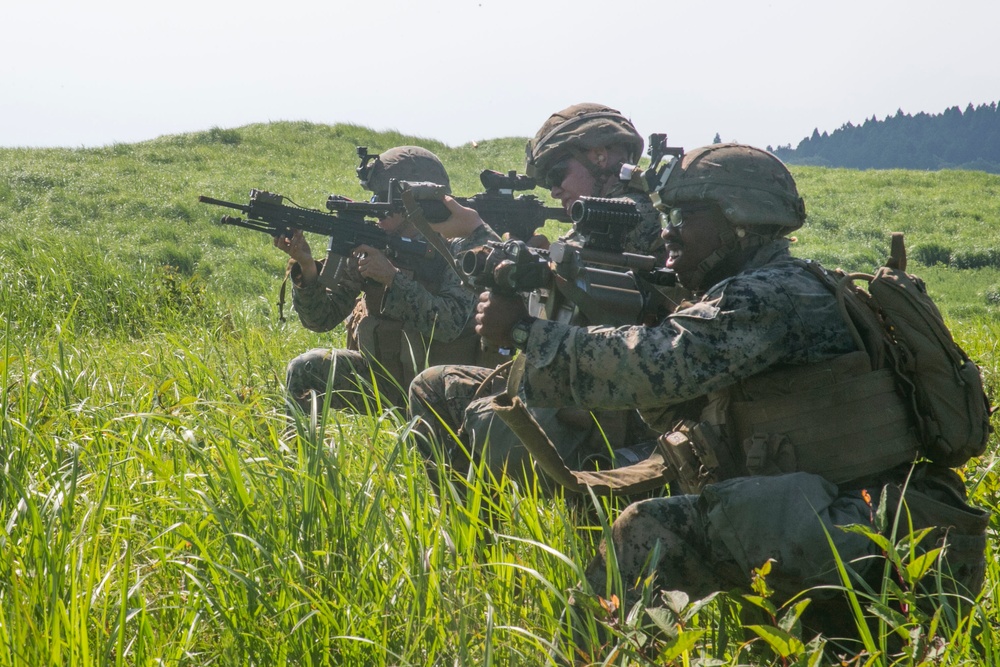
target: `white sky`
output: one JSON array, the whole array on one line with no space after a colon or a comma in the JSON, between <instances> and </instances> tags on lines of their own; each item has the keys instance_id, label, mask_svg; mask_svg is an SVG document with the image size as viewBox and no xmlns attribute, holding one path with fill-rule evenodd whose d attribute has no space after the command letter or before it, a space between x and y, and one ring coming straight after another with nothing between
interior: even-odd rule
<instances>
[{"instance_id":1,"label":"white sky","mask_svg":"<svg viewBox=\"0 0 1000 667\"><path fill-rule=\"evenodd\" d=\"M714 136L759 146L793 144L809 134L902 111L938 113L949 107L1000 101L1000 0L840 0L836 2L725 0L304 0L176 0L169 2L134 0L10 0L3 10L4 35L0 38L0 146L94 146L151 139L161 135L280 120L305 120L320 123L348 122L459 144L474 140L533 135L550 113L580 101L601 102L630 115L640 133L667 132L671 144L691 148L711 142Z\"/></svg>"}]
</instances>

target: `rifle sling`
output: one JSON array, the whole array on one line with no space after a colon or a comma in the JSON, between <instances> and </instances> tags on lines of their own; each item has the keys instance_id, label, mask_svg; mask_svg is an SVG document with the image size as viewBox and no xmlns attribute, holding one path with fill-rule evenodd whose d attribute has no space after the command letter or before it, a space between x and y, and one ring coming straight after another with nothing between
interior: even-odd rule
<instances>
[{"instance_id":1,"label":"rifle sling","mask_svg":"<svg viewBox=\"0 0 1000 667\"><path fill-rule=\"evenodd\" d=\"M408 220L414 225L421 234L444 259L459 278L464 287L472 287L459 269L456 261L443 237L433 229L416 200L411 190L404 190L401 196L405 206Z\"/></svg>"},{"instance_id":2,"label":"rifle sling","mask_svg":"<svg viewBox=\"0 0 1000 667\"><path fill-rule=\"evenodd\" d=\"M576 471L569 469L553 444L530 413L518 394L525 367L525 354L520 354L512 363L508 376L507 392L494 397L493 406L496 415L503 420L531 454L539 468L554 481L572 492L587 493L588 487L599 495L625 495L642 494L661 489L676 477L658 449L641 463L605 471Z\"/></svg>"}]
</instances>

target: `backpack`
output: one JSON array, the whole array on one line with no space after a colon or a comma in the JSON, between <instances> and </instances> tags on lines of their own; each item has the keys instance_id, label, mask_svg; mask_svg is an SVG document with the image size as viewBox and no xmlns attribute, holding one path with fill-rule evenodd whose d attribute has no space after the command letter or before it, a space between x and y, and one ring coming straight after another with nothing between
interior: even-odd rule
<instances>
[{"instance_id":1,"label":"backpack","mask_svg":"<svg viewBox=\"0 0 1000 667\"><path fill-rule=\"evenodd\" d=\"M894 372L899 390L911 407L924 457L947 467L960 467L973 457L984 454L991 431L990 418L994 410L985 392L980 369L955 342L921 279L906 272L906 256L902 233L893 232L890 259L873 274L828 272L812 262L809 267L832 289L859 348L869 354L873 369L890 367Z\"/></svg>"}]
</instances>

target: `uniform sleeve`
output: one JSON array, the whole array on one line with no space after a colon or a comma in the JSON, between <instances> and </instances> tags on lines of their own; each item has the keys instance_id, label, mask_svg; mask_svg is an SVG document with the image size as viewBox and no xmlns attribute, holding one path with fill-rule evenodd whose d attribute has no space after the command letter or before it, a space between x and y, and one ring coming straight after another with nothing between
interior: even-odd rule
<instances>
[{"instance_id":1,"label":"uniform sleeve","mask_svg":"<svg viewBox=\"0 0 1000 667\"><path fill-rule=\"evenodd\" d=\"M382 311L417 328L424 335L445 342L453 341L465 331L475 311L478 294L462 285L461 281L451 268L447 268L439 289L436 293L432 292L411 277L398 273L382 301ZM456 256L468 249L499 238L488 226L482 225L468 237L452 241L449 246L452 255Z\"/></svg>"},{"instance_id":2,"label":"uniform sleeve","mask_svg":"<svg viewBox=\"0 0 1000 667\"><path fill-rule=\"evenodd\" d=\"M806 363L851 350L845 327L828 325L832 318L839 319L834 298L816 288L804 298L789 293L784 285L776 288L765 275L754 279L732 281L689 308L681 309L654 327L575 327L547 321L535 321L528 340L524 390L530 404L539 406L576 405L585 407L653 409L689 400L726 387L782 363Z\"/></svg>"},{"instance_id":3,"label":"uniform sleeve","mask_svg":"<svg viewBox=\"0 0 1000 667\"><path fill-rule=\"evenodd\" d=\"M348 280L332 289L326 288L316 282L304 287L296 278L296 272L294 267L291 274L293 306L303 326L311 331L320 332L330 331L345 320L352 311L361 292L361 281ZM323 262L317 262L317 270L322 270Z\"/></svg>"}]
</instances>

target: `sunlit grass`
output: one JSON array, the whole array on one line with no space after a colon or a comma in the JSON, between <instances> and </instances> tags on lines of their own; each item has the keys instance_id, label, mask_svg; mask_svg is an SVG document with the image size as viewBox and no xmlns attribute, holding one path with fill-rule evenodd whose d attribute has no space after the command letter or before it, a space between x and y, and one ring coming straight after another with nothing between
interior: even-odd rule
<instances>
[{"instance_id":1,"label":"sunlit grass","mask_svg":"<svg viewBox=\"0 0 1000 667\"><path fill-rule=\"evenodd\" d=\"M523 139L505 139L458 147L356 127L280 123L162 138L140 144L81 150L0 150L0 410L0 665L541 665L580 658L566 609L584 568L620 507L545 496L537 488L488 487L475 475L435 498L400 412L355 415L323 411L289 423L282 395L285 363L307 347L343 344L343 331L317 338L293 321L279 323L275 304L285 260L264 235L214 226L218 213L196 203L199 193L240 201L255 186L319 207L330 192L362 197L353 173L355 144L381 150L400 143L421 143L442 155L458 195L479 192L478 170L522 168ZM914 270L926 279L967 351L983 365L990 387L997 387L997 270L987 250L999 247L997 177L957 173L866 172L797 168L811 217L795 252L858 270L870 270L888 252L888 231L906 230ZM732 594L698 602L670 596L657 610L621 609L602 592L588 630L604 664L813 664L826 656L796 622L795 604L778 609ZM937 645L925 632L917 645L942 651L847 658L854 664L1000 664L997 609L1000 572L991 546L986 588L959 626L936 625ZM995 511L1000 503L994 447L964 472L975 503ZM884 593L863 594L859 614ZM750 608L765 618L746 622Z\"/></svg>"}]
</instances>

